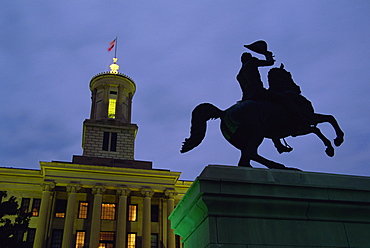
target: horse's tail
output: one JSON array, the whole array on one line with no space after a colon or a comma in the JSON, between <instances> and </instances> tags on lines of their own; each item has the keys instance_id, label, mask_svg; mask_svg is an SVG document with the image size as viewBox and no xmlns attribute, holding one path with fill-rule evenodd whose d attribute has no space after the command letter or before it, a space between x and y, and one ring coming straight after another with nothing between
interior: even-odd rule
<instances>
[{"instance_id":1,"label":"horse's tail","mask_svg":"<svg viewBox=\"0 0 370 248\"><path fill-rule=\"evenodd\" d=\"M183 153L190 151L201 143L205 136L207 125L207 121L211 119L216 119L222 117L224 112L213 105L209 103L203 103L196 106L192 112L190 137L184 140L182 148L180 152Z\"/></svg>"}]
</instances>

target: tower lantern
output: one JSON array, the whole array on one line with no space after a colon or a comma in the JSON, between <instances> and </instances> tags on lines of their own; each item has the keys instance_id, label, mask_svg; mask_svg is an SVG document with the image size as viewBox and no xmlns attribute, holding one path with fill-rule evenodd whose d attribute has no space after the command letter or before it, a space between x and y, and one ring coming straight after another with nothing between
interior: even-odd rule
<instances>
[{"instance_id":1,"label":"tower lantern","mask_svg":"<svg viewBox=\"0 0 370 248\"><path fill-rule=\"evenodd\" d=\"M136 86L133 80L126 75L118 72L119 67L116 63L117 59L113 57L114 63L110 65L111 71L98 74L91 79L90 84L90 89L92 93L92 103L90 119L98 120L105 119L113 119L125 123L131 123L131 105L133 96L136 90Z\"/></svg>"},{"instance_id":2,"label":"tower lantern","mask_svg":"<svg viewBox=\"0 0 370 248\"><path fill-rule=\"evenodd\" d=\"M90 88L92 95L91 111L90 118L84 121L83 142L82 140L83 156L134 160L134 142L136 134L138 128L136 124L131 123L132 98L136 90L136 86L133 80L125 74L118 72L117 58L113 58L113 64L110 65L110 71L97 74L90 80Z\"/></svg>"}]
</instances>

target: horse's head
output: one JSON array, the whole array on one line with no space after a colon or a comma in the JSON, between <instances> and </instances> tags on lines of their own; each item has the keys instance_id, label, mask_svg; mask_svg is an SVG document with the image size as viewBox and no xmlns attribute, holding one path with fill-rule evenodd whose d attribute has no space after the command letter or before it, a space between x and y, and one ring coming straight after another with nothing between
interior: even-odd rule
<instances>
[{"instance_id":1,"label":"horse's head","mask_svg":"<svg viewBox=\"0 0 370 248\"><path fill-rule=\"evenodd\" d=\"M270 69L268 75L269 89L278 92L290 91L294 91L298 93L300 93L299 87L295 84L293 79L291 73L284 69L284 64L280 64L282 65L278 69L278 67Z\"/></svg>"}]
</instances>

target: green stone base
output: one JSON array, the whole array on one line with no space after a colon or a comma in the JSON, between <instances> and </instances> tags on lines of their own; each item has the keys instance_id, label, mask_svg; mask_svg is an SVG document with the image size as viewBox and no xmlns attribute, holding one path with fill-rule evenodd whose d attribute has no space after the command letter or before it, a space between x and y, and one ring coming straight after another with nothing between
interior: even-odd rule
<instances>
[{"instance_id":1,"label":"green stone base","mask_svg":"<svg viewBox=\"0 0 370 248\"><path fill-rule=\"evenodd\" d=\"M181 236L185 248L240 248L325 247L370 247L370 177L365 177L280 170L256 169L231 166L208 165L195 181L170 216L171 225L177 235Z\"/></svg>"}]
</instances>

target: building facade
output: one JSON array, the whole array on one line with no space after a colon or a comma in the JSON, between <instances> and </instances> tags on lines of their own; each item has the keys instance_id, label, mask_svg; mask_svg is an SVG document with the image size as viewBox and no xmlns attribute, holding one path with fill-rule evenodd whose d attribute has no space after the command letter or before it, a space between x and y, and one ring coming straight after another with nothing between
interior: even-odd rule
<instances>
[{"instance_id":1,"label":"building facade","mask_svg":"<svg viewBox=\"0 0 370 248\"><path fill-rule=\"evenodd\" d=\"M90 119L84 120L82 142L83 152L82 156L74 156L71 162L54 161L50 162L40 162L40 170L34 170L0 167L0 190L7 191L9 196L16 196L22 212L32 212L29 229L22 237L36 248L139 248L174 248L181 247L179 239L170 227L168 216L193 182L179 180L180 172L152 168L152 163L147 161L138 161L134 159L134 142L138 127L131 123L131 105L136 86L132 79L118 71L117 59L114 59L110 72L101 73L93 77L90 82L92 98Z\"/></svg>"}]
</instances>

